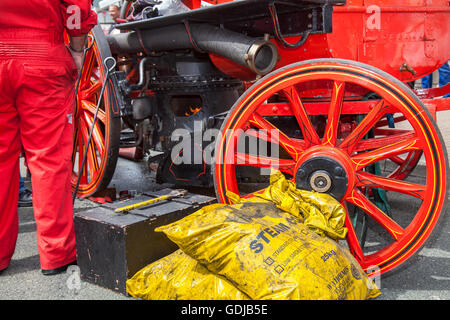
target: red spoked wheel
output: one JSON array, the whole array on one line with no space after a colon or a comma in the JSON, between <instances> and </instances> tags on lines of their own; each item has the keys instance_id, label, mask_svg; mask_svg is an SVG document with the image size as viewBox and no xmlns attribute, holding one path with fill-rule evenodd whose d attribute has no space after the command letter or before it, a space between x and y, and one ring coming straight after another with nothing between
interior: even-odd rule
<instances>
[{"instance_id":1,"label":"red spoked wheel","mask_svg":"<svg viewBox=\"0 0 450 320\"><path fill-rule=\"evenodd\" d=\"M114 95L114 88L110 82L106 85L103 97L90 143L84 168L81 170L84 151L87 143L101 89L105 79L106 70L103 63L106 58L111 56L110 50L102 30L97 26L92 31L94 43L91 49L87 52L82 72L77 96L76 111L74 120L75 128L72 160L73 164L72 185L75 189L79 175L81 174L77 197L88 197L107 187L113 175L116 166L120 141L120 118L117 113L117 105Z\"/></svg>"},{"instance_id":2,"label":"red spoked wheel","mask_svg":"<svg viewBox=\"0 0 450 320\"><path fill-rule=\"evenodd\" d=\"M376 266L381 274L395 269L413 256L423 246L438 222L438 218L445 209L448 169L447 157L440 133L430 114L410 89L393 77L377 69L357 62L334 59L317 59L287 66L264 77L247 90L235 104L224 121L221 131L222 135L217 141L214 174L216 192L219 202L230 203L226 193L230 191L244 197L264 187L260 184L246 184L240 178L243 172L258 173L262 176L269 173L269 168L278 169L288 178L295 182L298 188L328 193L341 202L347 209L346 225L348 229L347 242L349 248L364 270L369 271ZM400 180L395 174L396 167L378 174L368 168L387 159L395 159L402 163L409 157L423 153L426 164L426 177L418 181ZM349 133L342 134L338 124L355 115L355 103L347 99L356 88L367 90L374 93L378 98L356 105L363 118ZM348 213L348 206L355 206L362 210L370 220L370 232L367 236L368 247L362 247L355 231L357 227ZM389 193L392 214L388 215L371 200L371 192L375 188L385 190ZM389 113L403 117L404 124L401 129L388 130L379 123ZM302 99L303 88L320 87L330 90L328 97ZM278 111L275 117L271 112L284 108L283 117ZM252 148L249 143L253 138L258 148ZM260 147L268 144L276 148Z\"/></svg>"}]
</instances>

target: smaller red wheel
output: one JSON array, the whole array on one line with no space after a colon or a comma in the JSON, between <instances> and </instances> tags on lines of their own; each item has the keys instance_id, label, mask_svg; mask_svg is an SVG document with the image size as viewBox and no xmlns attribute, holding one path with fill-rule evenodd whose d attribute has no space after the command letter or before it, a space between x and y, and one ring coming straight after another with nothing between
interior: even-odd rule
<instances>
[{"instance_id":1,"label":"smaller red wheel","mask_svg":"<svg viewBox=\"0 0 450 320\"><path fill-rule=\"evenodd\" d=\"M73 170L71 182L73 187L77 185L78 176L81 175L77 196L88 197L107 187L114 173L117 160L120 140L120 117L113 115L113 110L117 109L112 85L110 83L106 85L88 151L84 168L81 170L84 151L87 143L102 86L104 82L106 71L103 61L111 55L108 44L100 27L96 26L91 33L95 42L92 47L87 53L81 75L77 99L76 110L74 120L75 128L72 160L73 164Z\"/></svg>"},{"instance_id":2,"label":"smaller red wheel","mask_svg":"<svg viewBox=\"0 0 450 320\"><path fill-rule=\"evenodd\" d=\"M440 133L433 119L421 102L408 87L388 74L377 69L357 62L334 59L318 59L290 65L265 76L245 92L230 111L221 128L222 136L216 143L216 161L214 174L216 193L220 202L229 203L227 191L243 196L250 192L241 179L246 173L256 180L269 172L270 168L278 169L299 188L329 193L346 207L355 206L365 213L371 224L371 233L367 235L373 245L362 248L347 210L346 226L348 230L347 241L349 249L365 270L371 270L375 265L382 274L394 270L412 257L426 242L445 208L448 173L447 157ZM401 170L393 170L376 174L365 169L389 159L402 165L415 158L418 154L422 154L426 163L426 177L420 181L402 181ZM339 126L345 117L351 116L354 104L350 98L353 92L371 91L378 98L370 101L361 121L346 136L340 133ZM388 214L378 207L370 197L370 189L382 189L389 193L392 214ZM388 113L399 115L407 125L402 129L380 128L380 122ZM256 139L258 146L268 144L277 146L270 151L250 148L244 141L250 137ZM330 93L313 99L303 88L307 88ZM286 109L280 119L279 112L270 112L281 107ZM406 211L398 202L403 200L410 208ZM317 119L326 119L322 127ZM367 133L372 130L374 135L368 139ZM261 185L257 184L252 191L260 189Z\"/></svg>"}]
</instances>

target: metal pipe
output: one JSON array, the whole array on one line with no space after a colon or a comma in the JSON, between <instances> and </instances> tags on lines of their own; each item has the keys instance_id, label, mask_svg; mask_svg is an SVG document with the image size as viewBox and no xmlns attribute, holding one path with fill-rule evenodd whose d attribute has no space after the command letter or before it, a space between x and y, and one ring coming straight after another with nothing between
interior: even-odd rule
<instances>
[{"instance_id":1,"label":"metal pipe","mask_svg":"<svg viewBox=\"0 0 450 320\"><path fill-rule=\"evenodd\" d=\"M140 61L139 66L139 82L136 84L131 84L130 86L132 90L138 90L143 88L145 84L146 80L145 73L145 65L149 59L148 57L145 57Z\"/></svg>"},{"instance_id":2,"label":"metal pipe","mask_svg":"<svg viewBox=\"0 0 450 320\"><path fill-rule=\"evenodd\" d=\"M96 108L90 129L88 139L86 143L83 155L81 167L80 168L78 174L77 182L74 190L73 197L73 202L74 204L79 189L79 185L81 180L81 176L84 169L85 163L86 162L88 149L89 149L92 136L96 123L98 114L102 100L105 89L109 79L110 73L115 69L116 65L116 60L112 57L107 57L103 62L106 69L106 73L104 81L102 86L100 92L98 99ZM113 64L108 68L107 61L113 61Z\"/></svg>"},{"instance_id":3,"label":"metal pipe","mask_svg":"<svg viewBox=\"0 0 450 320\"><path fill-rule=\"evenodd\" d=\"M128 53L168 51L184 49L192 49L220 55L248 68L257 74L262 75L266 74L273 70L278 60L278 52L276 47L270 40L251 38L242 34L205 24L197 24L175 25L162 28L141 30L113 35L107 36L107 39L113 54L124 54Z\"/></svg>"}]
</instances>

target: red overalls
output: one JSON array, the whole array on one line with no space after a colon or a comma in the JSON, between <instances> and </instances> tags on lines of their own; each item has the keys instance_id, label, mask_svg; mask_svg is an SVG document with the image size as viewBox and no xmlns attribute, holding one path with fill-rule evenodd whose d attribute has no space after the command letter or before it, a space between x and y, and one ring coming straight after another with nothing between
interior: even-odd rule
<instances>
[{"instance_id":1,"label":"red overalls","mask_svg":"<svg viewBox=\"0 0 450 320\"><path fill-rule=\"evenodd\" d=\"M19 154L23 145L28 167L31 173L33 193L33 206L37 230L37 240L42 270L55 269L76 260L71 187L73 133L72 115L74 106L74 87L76 75L76 68L70 53L63 42L64 28L71 36L79 36L88 32L96 23L96 15L91 9L91 0L0 0L0 255L0 271L8 266L14 252L18 230L18 216L17 211L19 183Z\"/></svg>"}]
</instances>

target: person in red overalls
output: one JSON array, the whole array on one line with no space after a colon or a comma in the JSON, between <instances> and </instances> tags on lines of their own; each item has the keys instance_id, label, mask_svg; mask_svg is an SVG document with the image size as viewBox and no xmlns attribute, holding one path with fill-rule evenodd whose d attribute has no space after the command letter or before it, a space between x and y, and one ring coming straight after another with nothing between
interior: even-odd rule
<instances>
[{"instance_id":1,"label":"person in red overalls","mask_svg":"<svg viewBox=\"0 0 450 320\"><path fill-rule=\"evenodd\" d=\"M19 155L23 146L31 175L33 190L33 206L37 230L37 241L42 272L47 276L65 271L67 266L76 262L76 252L74 231L71 186L73 135L74 88L77 71L80 67L86 35L97 23L97 16L91 9L91 0L0 0L0 201L0 271L7 268L14 253L18 231L18 215L17 210L19 183ZM69 49L64 42L64 33L66 29L70 39Z\"/></svg>"}]
</instances>

